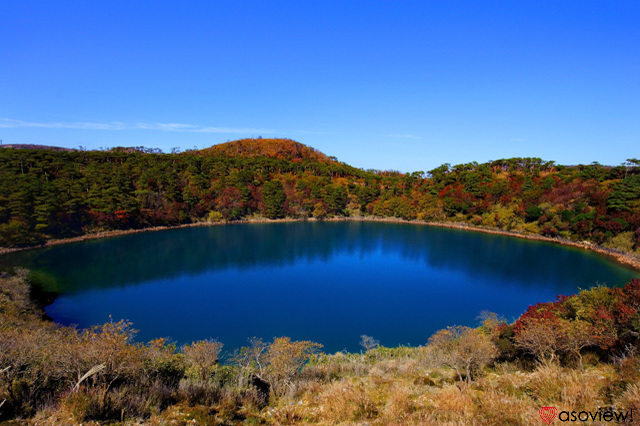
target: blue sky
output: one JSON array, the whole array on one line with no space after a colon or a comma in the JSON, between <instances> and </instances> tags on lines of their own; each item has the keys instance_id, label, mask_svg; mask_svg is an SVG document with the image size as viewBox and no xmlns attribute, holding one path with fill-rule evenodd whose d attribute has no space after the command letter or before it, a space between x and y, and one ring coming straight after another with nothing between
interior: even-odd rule
<instances>
[{"instance_id":1,"label":"blue sky","mask_svg":"<svg viewBox=\"0 0 640 426\"><path fill-rule=\"evenodd\" d=\"M467 1L305 1L54 1L3 0L0 12L0 138L6 143L30 143L92 148L122 146L199 148L244 137L289 137L358 167L406 171L429 170L446 162L454 164L517 156L535 156L565 164L589 163L618 164L631 157L640 157L640 1L571 0Z\"/></svg>"}]
</instances>

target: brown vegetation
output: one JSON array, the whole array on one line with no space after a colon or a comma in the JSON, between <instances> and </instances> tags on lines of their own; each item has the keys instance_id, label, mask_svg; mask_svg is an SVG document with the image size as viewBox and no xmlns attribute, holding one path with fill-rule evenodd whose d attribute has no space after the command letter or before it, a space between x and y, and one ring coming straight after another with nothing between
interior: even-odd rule
<instances>
[{"instance_id":1,"label":"brown vegetation","mask_svg":"<svg viewBox=\"0 0 640 426\"><path fill-rule=\"evenodd\" d=\"M214 145L208 148L196 152L205 155L220 155L230 157L264 157L287 160L295 162L300 162L304 160L326 163L335 162L328 157L315 149L290 139L243 139Z\"/></svg>"}]
</instances>

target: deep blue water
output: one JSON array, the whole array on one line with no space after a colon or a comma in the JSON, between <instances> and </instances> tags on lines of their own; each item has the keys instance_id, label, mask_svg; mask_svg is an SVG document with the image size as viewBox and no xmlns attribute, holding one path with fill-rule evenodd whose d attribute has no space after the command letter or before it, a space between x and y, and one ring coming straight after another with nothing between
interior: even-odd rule
<instances>
[{"instance_id":1,"label":"deep blue water","mask_svg":"<svg viewBox=\"0 0 640 426\"><path fill-rule=\"evenodd\" d=\"M493 311L512 321L532 303L554 300L558 294L571 294L597 284L621 285L640 275L591 252L552 244L459 230L400 224L365 222L302 223L252 224L191 228L131 235L11 254L0 258L0 265L21 265L31 269L36 281L47 290L59 294L46 311L56 322L84 327L114 319L128 319L134 323L140 341L166 336L180 344L204 338L218 338L228 350L245 345L248 338L255 336L269 340L278 335L323 343L325 351L359 350L359 335L366 334L379 339L384 346L424 344L433 332L450 325L477 326L480 311Z\"/></svg>"}]
</instances>

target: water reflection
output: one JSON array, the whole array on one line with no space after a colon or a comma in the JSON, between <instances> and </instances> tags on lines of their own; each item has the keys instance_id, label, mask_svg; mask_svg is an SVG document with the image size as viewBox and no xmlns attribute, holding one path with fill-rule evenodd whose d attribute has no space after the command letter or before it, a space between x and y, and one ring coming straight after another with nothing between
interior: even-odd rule
<instances>
[{"instance_id":1,"label":"water reflection","mask_svg":"<svg viewBox=\"0 0 640 426\"><path fill-rule=\"evenodd\" d=\"M267 265L276 266L292 265L300 261L328 261L340 253L367 255L378 250L397 254L407 260L423 262L431 268L449 271L466 272L470 275L498 278L497 282L517 281L521 285L539 285L554 282L568 282L567 290L576 282L585 288L600 282L618 286L633 276L633 272L613 264L601 256L577 249L562 247L551 244L465 231L399 224L350 222L340 223L314 223L257 224L190 228L130 235L10 254L0 258L0 266L21 265L49 276L43 283L49 291L69 293L91 289L148 282L160 278L166 279L186 275L195 276L209 270L244 269Z\"/></svg>"},{"instance_id":2,"label":"water reflection","mask_svg":"<svg viewBox=\"0 0 640 426\"><path fill-rule=\"evenodd\" d=\"M281 335L320 341L330 350L357 349L359 334L371 334L387 345L424 343L432 331L453 324L474 325L479 311L489 309L514 319L528 304L552 299L559 294L570 294L599 282L620 286L637 274L590 252L543 243L478 233L401 224L351 222L321 223L314 222L201 227L131 235L0 256L0 266L21 265L32 269L44 289L61 294L47 311L56 321L84 326L105 321L109 315L133 320L143 340L166 335L182 342L209 337L218 337L230 347L243 345L249 336L271 337Z\"/></svg>"}]
</instances>

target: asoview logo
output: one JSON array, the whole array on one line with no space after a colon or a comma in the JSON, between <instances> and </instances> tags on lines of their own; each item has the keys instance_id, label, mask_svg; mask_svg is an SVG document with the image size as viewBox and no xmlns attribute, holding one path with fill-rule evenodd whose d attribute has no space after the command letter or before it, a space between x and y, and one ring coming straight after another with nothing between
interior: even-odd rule
<instances>
[{"instance_id":1,"label":"asoview logo","mask_svg":"<svg viewBox=\"0 0 640 426\"><path fill-rule=\"evenodd\" d=\"M597 421L602 422L633 422L633 410L624 411L620 411L613 409L600 409L596 411L561 411L558 413L557 407L542 407L539 411L540 418L549 425L555 420L557 415L558 420L564 422L593 422Z\"/></svg>"},{"instance_id":2,"label":"asoview logo","mask_svg":"<svg viewBox=\"0 0 640 426\"><path fill-rule=\"evenodd\" d=\"M557 414L557 410L556 407L543 407L539 410L539 414L542 419L543 420L548 424L550 424L555 418Z\"/></svg>"}]
</instances>

